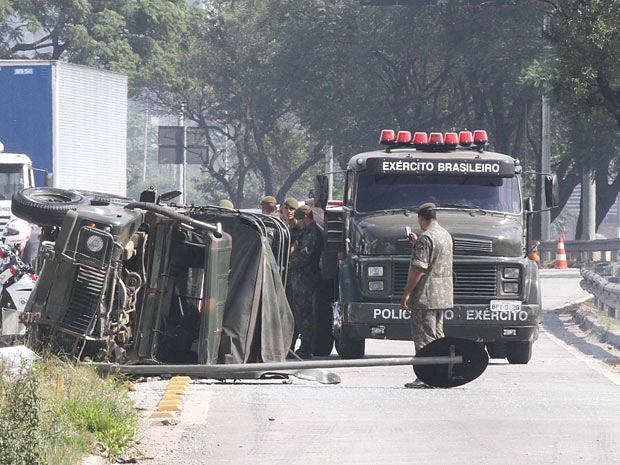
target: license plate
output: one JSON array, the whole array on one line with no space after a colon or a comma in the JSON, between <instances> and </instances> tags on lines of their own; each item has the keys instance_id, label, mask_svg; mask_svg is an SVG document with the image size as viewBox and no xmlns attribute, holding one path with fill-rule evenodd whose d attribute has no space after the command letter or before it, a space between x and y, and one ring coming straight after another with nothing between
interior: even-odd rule
<instances>
[{"instance_id":1,"label":"license plate","mask_svg":"<svg viewBox=\"0 0 620 465\"><path fill-rule=\"evenodd\" d=\"M491 300L490 305L490 311L516 312L521 311L522 301L502 300Z\"/></svg>"}]
</instances>

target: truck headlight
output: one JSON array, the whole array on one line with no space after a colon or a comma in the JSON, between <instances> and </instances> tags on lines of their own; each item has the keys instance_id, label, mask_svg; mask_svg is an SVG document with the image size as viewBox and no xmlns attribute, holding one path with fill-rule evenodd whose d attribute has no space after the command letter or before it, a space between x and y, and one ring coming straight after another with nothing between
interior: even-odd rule
<instances>
[{"instance_id":1,"label":"truck headlight","mask_svg":"<svg viewBox=\"0 0 620 465\"><path fill-rule=\"evenodd\" d=\"M104 245L104 239L100 236L95 235L91 235L86 241L86 246L89 251L93 253L97 253L101 251L103 249Z\"/></svg>"},{"instance_id":2,"label":"truck headlight","mask_svg":"<svg viewBox=\"0 0 620 465\"><path fill-rule=\"evenodd\" d=\"M520 275L520 268L516 267L507 267L503 269L503 278L508 279L519 279Z\"/></svg>"},{"instance_id":3,"label":"truck headlight","mask_svg":"<svg viewBox=\"0 0 620 465\"><path fill-rule=\"evenodd\" d=\"M367 270L368 276L369 277L383 277L384 275L384 267L382 266L369 266Z\"/></svg>"},{"instance_id":4,"label":"truck headlight","mask_svg":"<svg viewBox=\"0 0 620 465\"><path fill-rule=\"evenodd\" d=\"M506 294L518 294L519 290L519 283L515 282L505 282L507 283L503 283L503 292Z\"/></svg>"},{"instance_id":5,"label":"truck headlight","mask_svg":"<svg viewBox=\"0 0 620 465\"><path fill-rule=\"evenodd\" d=\"M384 282L382 281L369 281L368 285L369 291L383 291L384 289Z\"/></svg>"}]
</instances>

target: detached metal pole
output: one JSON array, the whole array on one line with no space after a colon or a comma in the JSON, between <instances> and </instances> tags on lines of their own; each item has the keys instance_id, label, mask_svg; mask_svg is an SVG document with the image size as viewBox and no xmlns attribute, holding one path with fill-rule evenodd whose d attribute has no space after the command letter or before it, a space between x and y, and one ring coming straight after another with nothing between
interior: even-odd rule
<instances>
[{"instance_id":1,"label":"detached metal pole","mask_svg":"<svg viewBox=\"0 0 620 465\"><path fill-rule=\"evenodd\" d=\"M463 363L463 357L459 356L411 357L373 358L349 360L293 361L289 362L236 364L224 365L124 365L105 363L96 363L90 364L106 372L140 375L152 375L163 374L196 376L208 378L217 378L237 374L255 372L276 372L280 371L327 368L341 368L419 365L451 365Z\"/></svg>"}]
</instances>

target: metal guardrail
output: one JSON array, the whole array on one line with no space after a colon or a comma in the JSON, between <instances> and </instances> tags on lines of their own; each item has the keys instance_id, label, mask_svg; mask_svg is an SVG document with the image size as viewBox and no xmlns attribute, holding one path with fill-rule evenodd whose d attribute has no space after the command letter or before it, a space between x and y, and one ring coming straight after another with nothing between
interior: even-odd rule
<instances>
[{"instance_id":1,"label":"metal guardrail","mask_svg":"<svg viewBox=\"0 0 620 465\"><path fill-rule=\"evenodd\" d=\"M604 271L596 271L587 267L581 268L581 274L583 278L579 285L594 296L596 305L599 310L606 311L608 315L614 318L620 319L620 278L607 275Z\"/></svg>"},{"instance_id":2,"label":"metal guardrail","mask_svg":"<svg viewBox=\"0 0 620 465\"><path fill-rule=\"evenodd\" d=\"M596 240L576 240L564 242L567 258L570 261L586 262L599 261L616 261L620 260L620 238L616 239ZM543 259L549 260L554 258L557 250L557 241L546 241L539 243L538 249Z\"/></svg>"}]
</instances>

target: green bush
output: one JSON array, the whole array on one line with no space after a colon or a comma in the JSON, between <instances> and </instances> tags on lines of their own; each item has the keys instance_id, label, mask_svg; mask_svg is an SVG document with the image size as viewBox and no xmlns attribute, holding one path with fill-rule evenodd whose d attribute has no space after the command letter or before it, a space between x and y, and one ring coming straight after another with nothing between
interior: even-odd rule
<instances>
[{"instance_id":1,"label":"green bush","mask_svg":"<svg viewBox=\"0 0 620 465\"><path fill-rule=\"evenodd\" d=\"M111 459L121 456L135 446L137 434L137 415L125 388L117 378L102 378L93 368L73 365L53 358L37 362L30 370L24 370L16 377L0 376L0 436L0 465L75 465L82 456L97 451ZM60 376L65 382L60 397L57 393L57 381Z\"/></svg>"},{"instance_id":2,"label":"green bush","mask_svg":"<svg viewBox=\"0 0 620 465\"><path fill-rule=\"evenodd\" d=\"M7 372L0 373L0 389L2 393L0 397L0 465L37 465L45 463L41 454L42 448L41 419L41 399L39 393L39 381L33 370L22 368L19 374L9 377Z\"/></svg>"}]
</instances>

